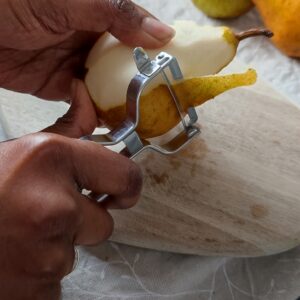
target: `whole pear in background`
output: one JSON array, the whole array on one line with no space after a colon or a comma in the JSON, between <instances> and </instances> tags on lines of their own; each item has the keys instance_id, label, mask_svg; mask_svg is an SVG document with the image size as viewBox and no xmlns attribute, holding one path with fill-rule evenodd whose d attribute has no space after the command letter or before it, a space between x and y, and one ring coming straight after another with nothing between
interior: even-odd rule
<instances>
[{"instance_id":1,"label":"whole pear in background","mask_svg":"<svg viewBox=\"0 0 300 300\"><path fill-rule=\"evenodd\" d=\"M300 57L300 0L253 0L259 12L265 23L266 27L274 32L274 36L272 40L277 47L284 53L289 56L294 57Z\"/></svg>"},{"instance_id":2,"label":"whole pear in background","mask_svg":"<svg viewBox=\"0 0 300 300\"><path fill-rule=\"evenodd\" d=\"M245 13L250 10L253 6L253 4L251 0L192 0L196 7L197 7L205 13L209 17L222 19L233 18L237 17Z\"/></svg>"}]
</instances>

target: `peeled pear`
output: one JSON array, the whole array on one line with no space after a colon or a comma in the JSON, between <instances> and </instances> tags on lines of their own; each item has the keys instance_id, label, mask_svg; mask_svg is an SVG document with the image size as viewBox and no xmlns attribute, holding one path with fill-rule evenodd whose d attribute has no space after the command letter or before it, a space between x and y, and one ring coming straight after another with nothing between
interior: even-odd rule
<instances>
[{"instance_id":1,"label":"peeled pear","mask_svg":"<svg viewBox=\"0 0 300 300\"><path fill-rule=\"evenodd\" d=\"M253 6L253 4L251 0L192 0L196 7L203 11L209 17L222 19L233 18L237 17L245 13L250 10Z\"/></svg>"},{"instance_id":2,"label":"peeled pear","mask_svg":"<svg viewBox=\"0 0 300 300\"><path fill-rule=\"evenodd\" d=\"M300 0L253 0L259 12L263 19L265 24L274 32L274 37L272 40L277 47L285 54L291 57L300 58L300 21L299 17L300 9Z\"/></svg>"},{"instance_id":3,"label":"peeled pear","mask_svg":"<svg viewBox=\"0 0 300 300\"><path fill-rule=\"evenodd\" d=\"M243 85L253 84L257 78L254 70L250 70L246 73L219 77L209 76L217 73L231 62L235 56L239 40L250 35L262 34L259 30L237 36L227 27L200 26L191 21L177 21L174 26L177 36L167 45L160 49L146 51L152 59L160 52L164 50L177 58L184 76L184 81L172 83L183 108L186 109L190 106L197 106L225 91L232 88ZM90 53L86 63L87 71L85 82L90 94L98 109L99 115L102 120L109 128L113 128L120 124L126 115L126 97L128 85L138 71L133 59L133 49L121 43L110 34L105 34L98 41ZM174 127L179 121L178 113L162 78L157 78L143 93L140 102L140 118L137 130L142 138L150 138L164 134Z\"/></svg>"},{"instance_id":4,"label":"peeled pear","mask_svg":"<svg viewBox=\"0 0 300 300\"><path fill-rule=\"evenodd\" d=\"M162 48L152 50L146 49L147 54L152 58L156 57L159 52L164 51L176 57L183 72L185 78L190 78L213 74L217 73L231 62L235 56L238 42L234 35L228 28L224 27L198 26L195 22L189 21L176 21L173 27L176 31L176 35L171 42ZM138 71L133 59L133 49L121 43L110 34L104 34L97 42L89 54L86 64L88 71L86 75L85 81L91 95L100 110L106 111L117 106L123 105L126 97L127 89L130 81Z\"/></svg>"}]
</instances>

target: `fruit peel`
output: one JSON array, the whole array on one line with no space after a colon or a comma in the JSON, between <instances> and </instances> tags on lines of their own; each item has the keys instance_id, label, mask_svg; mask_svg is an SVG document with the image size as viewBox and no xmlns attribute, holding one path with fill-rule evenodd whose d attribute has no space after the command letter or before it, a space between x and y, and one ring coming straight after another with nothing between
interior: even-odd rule
<instances>
[{"instance_id":1,"label":"fruit peel","mask_svg":"<svg viewBox=\"0 0 300 300\"><path fill-rule=\"evenodd\" d=\"M250 69L243 73L224 75L207 76L187 79L177 84L173 85L173 88L181 105L185 112L190 107L195 107L204 104L204 103L229 90L242 86L252 85L256 82L257 74L254 69ZM142 95L140 99L140 120L143 120L139 124L137 130L141 137L145 139L156 137L165 134L180 122L180 117L167 86L161 84L147 93ZM99 110L99 114L100 118L104 119L108 127L114 128L120 124L120 121L125 119L126 115L126 107L122 105L106 111Z\"/></svg>"}]
</instances>

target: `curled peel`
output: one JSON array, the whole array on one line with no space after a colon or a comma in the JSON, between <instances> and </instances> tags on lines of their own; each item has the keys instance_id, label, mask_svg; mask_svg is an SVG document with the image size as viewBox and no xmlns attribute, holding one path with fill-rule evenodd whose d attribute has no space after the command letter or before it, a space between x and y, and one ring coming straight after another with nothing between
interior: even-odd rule
<instances>
[{"instance_id":1,"label":"curled peel","mask_svg":"<svg viewBox=\"0 0 300 300\"><path fill-rule=\"evenodd\" d=\"M237 87L251 85L256 82L257 76L256 70L250 69L243 73L225 75L221 75L198 77L187 79L173 86L175 92L184 110L192 106L196 107L217 96L229 90ZM169 131L181 121L172 98L166 85L161 84L146 94L141 96L140 103L140 122L137 130L141 137L146 138L150 138L162 135ZM119 106L104 112L100 110L100 117L105 120L106 124L110 127L115 127L126 117L126 110L125 106Z\"/></svg>"}]
</instances>

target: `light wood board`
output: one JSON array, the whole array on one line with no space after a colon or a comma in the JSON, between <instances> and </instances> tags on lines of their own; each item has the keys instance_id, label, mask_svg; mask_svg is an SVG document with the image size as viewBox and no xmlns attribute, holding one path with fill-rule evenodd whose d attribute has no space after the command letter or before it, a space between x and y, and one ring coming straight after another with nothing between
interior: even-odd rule
<instances>
[{"instance_id":1,"label":"light wood board","mask_svg":"<svg viewBox=\"0 0 300 300\"><path fill-rule=\"evenodd\" d=\"M265 255L283 251L300 244L300 109L287 100L267 84L259 81L254 87L233 90L204 105L199 108L199 123L202 129L201 135L187 148L173 157L166 157L153 153L148 153L138 160L145 174L143 195L136 207L128 211L112 211L115 221L115 231L111 240L132 245L161 250L195 254L247 256ZM1 119L5 124L8 137L15 137L44 128L53 122L66 111L67 107L64 103L54 103L42 101L23 95L13 94L2 91L0 102L3 112ZM237 62L230 65L226 72L240 71L245 68Z\"/></svg>"},{"instance_id":2,"label":"light wood board","mask_svg":"<svg viewBox=\"0 0 300 300\"><path fill-rule=\"evenodd\" d=\"M137 160L141 166L145 175L143 195L138 205L129 211L114 211L115 231L111 240L137 246L175 252L206 255L253 256L268 255L286 250L300 244L300 109L286 100L269 86L259 82L255 87L238 89L222 96L202 106L198 109L202 131L201 135L193 141L191 145L173 157L166 157L149 151Z\"/></svg>"}]
</instances>

